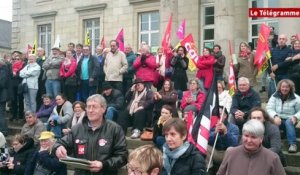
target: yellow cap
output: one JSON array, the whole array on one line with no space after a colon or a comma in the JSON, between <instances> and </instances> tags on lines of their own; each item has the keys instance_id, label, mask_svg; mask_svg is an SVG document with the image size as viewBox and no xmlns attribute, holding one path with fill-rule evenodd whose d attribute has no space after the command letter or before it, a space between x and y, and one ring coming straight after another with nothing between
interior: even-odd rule
<instances>
[{"instance_id":1,"label":"yellow cap","mask_svg":"<svg viewBox=\"0 0 300 175\"><path fill-rule=\"evenodd\" d=\"M53 132L47 131L43 131L41 134L40 138L39 139L39 140L43 140L47 139L54 138L54 136L55 136Z\"/></svg>"}]
</instances>

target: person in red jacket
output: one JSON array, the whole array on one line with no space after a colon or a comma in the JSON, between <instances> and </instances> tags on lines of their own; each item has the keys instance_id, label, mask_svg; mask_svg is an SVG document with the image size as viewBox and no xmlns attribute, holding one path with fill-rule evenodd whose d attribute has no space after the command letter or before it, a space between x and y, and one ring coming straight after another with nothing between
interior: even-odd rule
<instances>
[{"instance_id":1,"label":"person in red jacket","mask_svg":"<svg viewBox=\"0 0 300 175\"><path fill-rule=\"evenodd\" d=\"M193 111L195 114L198 113L202 106L206 98L206 96L199 88L199 80L195 79L191 79L189 82L189 90L183 92L183 97L182 99L180 108L182 109L184 113L186 112Z\"/></svg>"},{"instance_id":2,"label":"person in red jacket","mask_svg":"<svg viewBox=\"0 0 300 175\"><path fill-rule=\"evenodd\" d=\"M143 45L141 51L141 56L138 57L133 64L133 67L136 71L136 78L142 79L145 83L145 84L149 89L150 87L158 82L158 79L156 78L160 77L156 75L157 73L156 68L157 70L158 66L156 63L156 59L150 52L150 47L147 45Z\"/></svg>"},{"instance_id":3,"label":"person in red jacket","mask_svg":"<svg viewBox=\"0 0 300 175\"><path fill-rule=\"evenodd\" d=\"M75 101L75 96L77 89L77 83L75 71L76 71L77 63L75 59L74 59L72 55L72 51L68 50L65 53L65 57L61 64L60 69L60 76L62 80L63 88L63 92L68 100L72 103Z\"/></svg>"},{"instance_id":4,"label":"person in red jacket","mask_svg":"<svg viewBox=\"0 0 300 175\"><path fill-rule=\"evenodd\" d=\"M210 48L205 47L203 50L203 56L200 56L198 60L196 65L198 69L198 71L196 75L197 79L198 77L200 81L200 86L201 90L205 93L207 93L207 90L210 88L212 80L213 80L213 67L216 61L216 59L211 55L211 51Z\"/></svg>"}]
</instances>

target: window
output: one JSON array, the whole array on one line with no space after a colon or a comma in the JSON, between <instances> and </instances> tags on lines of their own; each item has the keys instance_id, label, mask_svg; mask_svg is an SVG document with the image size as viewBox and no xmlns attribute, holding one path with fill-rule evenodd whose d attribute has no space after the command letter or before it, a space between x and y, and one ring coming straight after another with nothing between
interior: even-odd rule
<instances>
[{"instance_id":1,"label":"window","mask_svg":"<svg viewBox=\"0 0 300 175\"><path fill-rule=\"evenodd\" d=\"M140 31L139 38L140 44L143 40L144 41L150 46L151 46L151 52L156 51L156 50L159 46L159 23L160 25L159 18L159 14L157 11L155 12L140 13L139 17L140 25L139 29Z\"/></svg>"},{"instance_id":2,"label":"window","mask_svg":"<svg viewBox=\"0 0 300 175\"><path fill-rule=\"evenodd\" d=\"M249 33L250 31L249 36L250 36L249 41L253 43L254 45L255 50L257 46L257 43L260 27L261 24L264 23L275 28L275 34L278 34L278 29L279 25L278 23L278 19L274 18L250 18L249 21L249 29L250 27ZM249 2L249 6L252 8L276 8L280 7L279 0L253 0Z\"/></svg>"},{"instance_id":3,"label":"window","mask_svg":"<svg viewBox=\"0 0 300 175\"><path fill-rule=\"evenodd\" d=\"M84 27L83 40L84 42L86 32L90 32L89 33L90 40L91 54L93 54L95 53L95 49L98 44L99 44L100 32L100 19L98 18L94 18L96 19L88 19L84 20Z\"/></svg>"},{"instance_id":4,"label":"window","mask_svg":"<svg viewBox=\"0 0 300 175\"><path fill-rule=\"evenodd\" d=\"M205 47L213 48L214 42L214 6L207 6L203 8L204 13L203 25L204 26L202 30L203 36L202 35L203 41L203 42L202 46Z\"/></svg>"},{"instance_id":5,"label":"window","mask_svg":"<svg viewBox=\"0 0 300 175\"><path fill-rule=\"evenodd\" d=\"M38 46L44 48L45 50L45 52L47 56L50 55L51 51L51 37L52 33L51 24L45 24L41 25L38 25Z\"/></svg>"}]
</instances>

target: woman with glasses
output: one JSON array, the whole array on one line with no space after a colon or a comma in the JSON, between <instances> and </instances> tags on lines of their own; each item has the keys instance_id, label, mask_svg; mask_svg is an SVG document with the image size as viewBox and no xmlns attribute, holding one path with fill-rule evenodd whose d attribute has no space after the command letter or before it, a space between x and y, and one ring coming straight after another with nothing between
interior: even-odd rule
<instances>
[{"instance_id":1,"label":"woman with glasses","mask_svg":"<svg viewBox=\"0 0 300 175\"><path fill-rule=\"evenodd\" d=\"M162 155L161 151L156 148L152 145L146 145L139 147L131 152L128 158L128 162L127 167L128 175L160 175L160 173L162 169Z\"/></svg>"}]
</instances>

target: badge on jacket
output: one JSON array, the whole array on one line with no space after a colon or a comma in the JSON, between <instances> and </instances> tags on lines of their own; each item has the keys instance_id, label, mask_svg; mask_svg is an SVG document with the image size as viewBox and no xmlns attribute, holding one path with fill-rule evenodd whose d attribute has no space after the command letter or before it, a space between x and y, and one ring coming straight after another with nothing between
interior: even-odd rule
<instances>
[{"instance_id":1,"label":"badge on jacket","mask_svg":"<svg viewBox=\"0 0 300 175\"><path fill-rule=\"evenodd\" d=\"M99 146L105 146L107 142L105 139L99 139L98 144L99 142Z\"/></svg>"}]
</instances>

